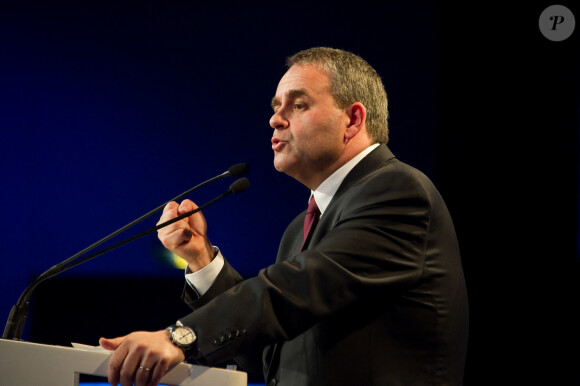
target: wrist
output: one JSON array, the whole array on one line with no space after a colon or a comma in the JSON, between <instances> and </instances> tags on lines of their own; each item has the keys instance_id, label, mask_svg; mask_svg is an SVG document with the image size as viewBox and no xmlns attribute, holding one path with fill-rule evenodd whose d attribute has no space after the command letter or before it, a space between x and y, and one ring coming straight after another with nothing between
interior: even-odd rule
<instances>
[{"instance_id":1,"label":"wrist","mask_svg":"<svg viewBox=\"0 0 580 386\"><path fill-rule=\"evenodd\" d=\"M188 269L190 272L196 272L201 270L211 263L215 258L219 252L219 249L210 244L205 248L194 258L186 259L188 265Z\"/></svg>"},{"instance_id":2,"label":"wrist","mask_svg":"<svg viewBox=\"0 0 580 386\"><path fill-rule=\"evenodd\" d=\"M182 351L186 359L192 355L196 356L198 352L197 343L197 336L195 332L189 327L178 324L172 325L165 329L168 338L171 343Z\"/></svg>"}]
</instances>

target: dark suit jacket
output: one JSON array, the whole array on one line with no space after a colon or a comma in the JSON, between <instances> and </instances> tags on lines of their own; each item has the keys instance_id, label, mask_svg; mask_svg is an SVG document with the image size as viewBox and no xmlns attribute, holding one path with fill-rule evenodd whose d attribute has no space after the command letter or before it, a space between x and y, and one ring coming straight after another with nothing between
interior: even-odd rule
<instances>
[{"instance_id":1,"label":"dark suit jacket","mask_svg":"<svg viewBox=\"0 0 580 386\"><path fill-rule=\"evenodd\" d=\"M305 213L300 214L288 227L282 238L276 263L260 271L257 277L243 280L227 262L211 289L199 299L191 289L184 291L184 298L195 311L180 320L197 332L200 352L199 359L210 365L234 358L246 371L262 371L269 383L283 385L460 385L462 381L467 342L468 316L467 298L458 245L452 221L443 200L431 182L419 171L397 160L385 145L381 145L361 161L345 178L315 229L307 249L301 252L302 230Z\"/></svg>"}]
</instances>

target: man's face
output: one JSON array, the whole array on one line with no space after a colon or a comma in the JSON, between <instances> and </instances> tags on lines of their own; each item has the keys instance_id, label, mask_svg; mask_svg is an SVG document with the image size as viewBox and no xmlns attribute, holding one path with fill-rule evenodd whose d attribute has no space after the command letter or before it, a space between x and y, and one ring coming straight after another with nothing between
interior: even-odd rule
<instances>
[{"instance_id":1,"label":"man's face","mask_svg":"<svg viewBox=\"0 0 580 386\"><path fill-rule=\"evenodd\" d=\"M272 138L272 148L274 152L274 165L276 169L293 177L310 188L315 189L321 181L334 171L333 167L340 155L344 145L344 129L348 121L348 117L345 112L336 106L330 90L330 82L327 76L315 66L309 65L294 65L286 73L280 81L272 102L274 113L270 120L270 125L274 130Z\"/></svg>"}]
</instances>

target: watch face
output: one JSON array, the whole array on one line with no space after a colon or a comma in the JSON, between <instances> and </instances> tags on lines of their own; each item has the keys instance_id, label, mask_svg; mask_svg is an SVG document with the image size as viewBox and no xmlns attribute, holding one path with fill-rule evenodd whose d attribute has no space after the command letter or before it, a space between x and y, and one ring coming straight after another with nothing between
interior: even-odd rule
<instances>
[{"instance_id":1,"label":"watch face","mask_svg":"<svg viewBox=\"0 0 580 386\"><path fill-rule=\"evenodd\" d=\"M192 330L188 328L181 327L177 327L174 331L173 333L173 337L176 342L182 345L188 345L192 344L195 340L195 336Z\"/></svg>"}]
</instances>

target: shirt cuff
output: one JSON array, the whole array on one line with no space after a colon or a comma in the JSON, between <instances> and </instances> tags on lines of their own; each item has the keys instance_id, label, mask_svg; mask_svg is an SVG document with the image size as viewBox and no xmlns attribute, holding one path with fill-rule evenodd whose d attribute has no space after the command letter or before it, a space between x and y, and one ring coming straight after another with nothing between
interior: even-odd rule
<instances>
[{"instance_id":1,"label":"shirt cuff","mask_svg":"<svg viewBox=\"0 0 580 386\"><path fill-rule=\"evenodd\" d=\"M191 272L188 266L185 271L185 278L187 283L201 296L209 289L214 282L224 265L224 258L218 247L213 247L216 251L216 255L212 261L205 267L195 272Z\"/></svg>"}]
</instances>

